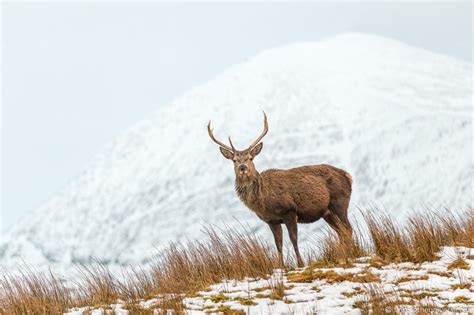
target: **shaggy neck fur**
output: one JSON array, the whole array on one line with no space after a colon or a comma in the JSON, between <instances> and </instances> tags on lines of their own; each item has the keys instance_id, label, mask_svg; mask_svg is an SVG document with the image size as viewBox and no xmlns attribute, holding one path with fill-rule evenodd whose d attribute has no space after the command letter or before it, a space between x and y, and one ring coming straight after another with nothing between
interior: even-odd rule
<instances>
[{"instance_id":1,"label":"shaggy neck fur","mask_svg":"<svg viewBox=\"0 0 474 315\"><path fill-rule=\"evenodd\" d=\"M261 200L260 195L261 197L262 182L260 174L256 171L256 175L243 179L239 177L236 177L235 184L235 189L239 197L245 205L254 211L258 211L261 207Z\"/></svg>"}]
</instances>

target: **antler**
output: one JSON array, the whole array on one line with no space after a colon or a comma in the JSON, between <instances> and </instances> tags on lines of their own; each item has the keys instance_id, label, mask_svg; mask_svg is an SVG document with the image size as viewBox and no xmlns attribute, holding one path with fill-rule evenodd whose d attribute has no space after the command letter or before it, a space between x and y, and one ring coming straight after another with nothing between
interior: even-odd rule
<instances>
[{"instance_id":1,"label":"antler","mask_svg":"<svg viewBox=\"0 0 474 315\"><path fill-rule=\"evenodd\" d=\"M262 132L258 138L249 146L249 149L251 149L259 143L261 139L265 136L268 131L268 126L266 113L263 110L264 118L264 128Z\"/></svg>"},{"instance_id":2,"label":"antler","mask_svg":"<svg viewBox=\"0 0 474 315\"><path fill-rule=\"evenodd\" d=\"M223 148L229 151L234 152L235 150L232 145L232 142L231 145L233 147L230 147L217 140L214 136L212 132L211 126L211 122L210 120L207 127L210 138L216 143ZM229 136L229 140L230 142L230 138Z\"/></svg>"},{"instance_id":3,"label":"antler","mask_svg":"<svg viewBox=\"0 0 474 315\"><path fill-rule=\"evenodd\" d=\"M230 136L228 137L230 145L233 151L236 151L235 147L234 147L232 142Z\"/></svg>"}]
</instances>

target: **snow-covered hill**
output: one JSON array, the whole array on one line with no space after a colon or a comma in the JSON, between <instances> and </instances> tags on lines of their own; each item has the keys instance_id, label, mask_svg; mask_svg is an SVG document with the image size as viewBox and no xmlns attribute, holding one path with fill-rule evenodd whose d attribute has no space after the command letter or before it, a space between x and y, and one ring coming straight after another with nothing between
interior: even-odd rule
<instances>
[{"instance_id":1,"label":"snow-covered hill","mask_svg":"<svg viewBox=\"0 0 474 315\"><path fill-rule=\"evenodd\" d=\"M11 229L0 243L0 264L11 265L20 257L33 264L54 263L66 265L95 257L112 264L147 262L155 248L173 241L199 237L202 224L235 225L234 217L267 235L267 226L241 204L233 190L234 175L231 163L221 156L216 145L208 138L206 127L208 120L212 119L216 136L224 140L230 134L237 147L244 148L260 133L262 126L262 109L268 114L270 131L264 139L264 150L255 161L258 169L291 167L309 164L329 163L349 171L355 179L351 209L374 204L381 205L399 217L412 208L444 204L455 210L472 204L474 169L472 161L472 64L405 45L399 42L375 36L350 33L313 43L298 43L265 51L241 64L234 66L204 85L195 88L120 135L100 152L75 180ZM323 223L302 226L302 239L321 227Z\"/></svg>"}]
</instances>

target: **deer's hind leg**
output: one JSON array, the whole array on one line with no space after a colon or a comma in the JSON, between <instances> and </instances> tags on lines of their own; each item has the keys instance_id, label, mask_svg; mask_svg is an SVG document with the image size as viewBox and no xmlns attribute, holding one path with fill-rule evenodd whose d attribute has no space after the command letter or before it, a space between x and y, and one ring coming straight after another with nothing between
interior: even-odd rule
<instances>
[{"instance_id":1,"label":"deer's hind leg","mask_svg":"<svg viewBox=\"0 0 474 315\"><path fill-rule=\"evenodd\" d=\"M334 228L340 237L342 241L352 241L352 232L353 230L350 222L348 218L348 209L350 197L350 193L349 196L341 196L338 198L331 199L331 200L328 206L328 211L326 211L323 217L326 222Z\"/></svg>"},{"instance_id":2,"label":"deer's hind leg","mask_svg":"<svg viewBox=\"0 0 474 315\"><path fill-rule=\"evenodd\" d=\"M331 211L332 210L327 210L325 214L323 215L323 219L335 230L339 237L342 242L344 242L348 240L348 239L352 240L352 227L347 217L348 216L338 216Z\"/></svg>"},{"instance_id":3,"label":"deer's hind leg","mask_svg":"<svg viewBox=\"0 0 474 315\"><path fill-rule=\"evenodd\" d=\"M348 258L348 256L352 256L357 247L353 240L352 233L352 228L348 219L347 216L341 215L339 216L330 210L328 210L323 217L324 220L337 232L340 244L341 244L344 251L343 254L346 258L339 258L343 260Z\"/></svg>"},{"instance_id":4,"label":"deer's hind leg","mask_svg":"<svg viewBox=\"0 0 474 315\"><path fill-rule=\"evenodd\" d=\"M332 212L329 209L322 218L337 232L338 236L339 242L338 246L334 248L336 252L337 261L340 263L345 263L349 257L352 257L355 252L356 247L352 237L352 228L348 220L345 222Z\"/></svg>"}]
</instances>

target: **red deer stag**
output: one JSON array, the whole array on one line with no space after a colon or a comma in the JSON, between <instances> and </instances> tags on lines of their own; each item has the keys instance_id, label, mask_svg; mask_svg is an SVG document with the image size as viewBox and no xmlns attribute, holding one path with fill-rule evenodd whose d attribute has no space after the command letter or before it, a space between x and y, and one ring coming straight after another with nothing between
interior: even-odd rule
<instances>
[{"instance_id":1,"label":"red deer stag","mask_svg":"<svg viewBox=\"0 0 474 315\"><path fill-rule=\"evenodd\" d=\"M341 241L352 235L352 228L347 216L347 211L351 193L352 178L350 174L338 168L328 165L316 165L299 167L286 170L270 169L260 173L256 170L253 160L261 151L263 146L261 140L266 134L268 130L267 118L264 111L264 130L256 140L245 150L236 150L229 136L229 146L217 140L213 134L210 120L207 128L209 135L213 141L219 145L220 151L225 158L233 161L236 178L235 183L236 192L243 203L254 212L262 220L267 223L273 233L281 264L283 265L282 244L283 240L281 224L285 224L296 255L298 266L303 266L303 261L299 252L297 237L297 223L311 223L323 218L338 234Z\"/></svg>"}]
</instances>

